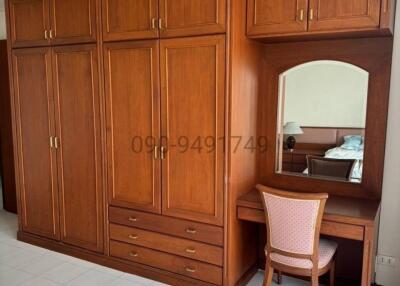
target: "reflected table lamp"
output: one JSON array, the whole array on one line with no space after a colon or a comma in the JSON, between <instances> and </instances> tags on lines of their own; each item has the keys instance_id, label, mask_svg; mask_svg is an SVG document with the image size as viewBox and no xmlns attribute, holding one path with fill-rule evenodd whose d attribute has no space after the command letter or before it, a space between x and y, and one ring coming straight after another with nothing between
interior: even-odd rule
<instances>
[{"instance_id":1,"label":"reflected table lamp","mask_svg":"<svg viewBox=\"0 0 400 286\"><path fill-rule=\"evenodd\" d=\"M284 127L283 131L284 135L289 135L286 140L286 145L289 150L293 150L295 146L296 142L295 137L292 135L297 135L302 134L304 133L300 126L297 122L287 122L284 126Z\"/></svg>"}]
</instances>

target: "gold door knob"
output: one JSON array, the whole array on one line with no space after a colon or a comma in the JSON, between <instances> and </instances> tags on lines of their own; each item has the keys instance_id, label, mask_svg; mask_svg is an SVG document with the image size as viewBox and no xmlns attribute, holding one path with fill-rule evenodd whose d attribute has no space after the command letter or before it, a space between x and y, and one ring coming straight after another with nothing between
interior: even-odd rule
<instances>
[{"instance_id":1,"label":"gold door knob","mask_svg":"<svg viewBox=\"0 0 400 286\"><path fill-rule=\"evenodd\" d=\"M304 9L300 9L299 12L299 21L303 22L304 20Z\"/></svg>"}]
</instances>

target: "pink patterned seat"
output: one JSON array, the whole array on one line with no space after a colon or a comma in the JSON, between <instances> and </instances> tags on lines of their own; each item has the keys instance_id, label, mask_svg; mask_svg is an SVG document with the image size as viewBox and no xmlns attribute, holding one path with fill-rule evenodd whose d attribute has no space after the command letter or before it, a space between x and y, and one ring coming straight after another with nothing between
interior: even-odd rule
<instances>
[{"instance_id":1,"label":"pink patterned seat","mask_svg":"<svg viewBox=\"0 0 400 286\"><path fill-rule=\"evenodd\" d=\"M337 246L335 242L324 239L320 239L320 230L325 204L328 198L328 194L311 194L287 192L259 185L256 187L260 192L265 211L267 226L267 244L265 249L266 257L266 275L264 285L271 285L274 269L279 272L285 272L303 276L310 276L312 279L312 285L318 285L318 277L330 271L331 275L331 286L334 286L334 275L335 257Z\"/></svg>"},{"instance_id":2,"label":"pink patterned seat","mask_svg":"<svg viewBox=\"0 0 400 286\"><path fill-rule=\"evenodd\" d=\"M320 269L325 267L332 259L336 252L337 248L337 243L326 239L321 239L319 243L319 255L318 268ZM293 267L307 269L312 269L313 265L312 261L309 259L305 259L295 258L278 254L276 253L271 253L271 259L275 262ZM266 253L267 256L267 250Z\"/></svg>"}]
</instances>

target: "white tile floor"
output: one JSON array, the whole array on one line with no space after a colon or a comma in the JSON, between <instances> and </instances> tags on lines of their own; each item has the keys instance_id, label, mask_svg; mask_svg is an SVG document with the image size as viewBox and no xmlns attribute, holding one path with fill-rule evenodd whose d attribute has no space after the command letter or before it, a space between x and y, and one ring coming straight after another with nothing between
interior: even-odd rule
<instances>
[{"instance_id":1,"label":"white tile floor","mask_svg":"<svg viewBox=\"0 0 400 286\"><path fill-rule=\"evenodd\" d=\"M137 276L125 273L78 259L34 246L16 240L17 218L15 215L5 212L1 207L0 201L0 286L58 286L62 285L73 286L158 286L166 285L161 283ZM298 286L309 285L308 283L293 279L288 277L284 277L283 286ZM263 272L258 272L248 284L250 286L262 285L263 276Z\"/></svg>"}]
</instances>

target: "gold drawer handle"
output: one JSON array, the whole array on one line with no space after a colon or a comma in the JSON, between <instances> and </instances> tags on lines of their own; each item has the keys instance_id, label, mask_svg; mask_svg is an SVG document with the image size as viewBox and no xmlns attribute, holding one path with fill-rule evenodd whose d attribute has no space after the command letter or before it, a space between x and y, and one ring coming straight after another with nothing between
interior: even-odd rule
<instances>
[{"instance_id":1,"label":"gold drawer handle","mask_svg":"<svg viewBox=\"0 0 400 286\"><path fill-rule=\"evenodd\" d=\"M187 228L186 231L186 232L191 234L195 234L198 232L196 230L191 228Z\"/></svg>"},{"instance_id":2,"label":"gold drawer handle","mask_svg":"<svg viewBox=\"0 0 400 286\"><path fill-rule=\"evenodd\" d=\"M138 253L134 252L130 252L129 255L131 257L138 257Z\"/></svg>"},{"instance_id":3,"label":"gold drawer handle","mask_svg":"<svg viewBox=\"0 0 400 286\"><path fill-rule=\"evenodd\" d=\"M129 217L128 220L132 222L137 222L138 220L138 218L134 217Z\"/></svg>"},{"instance_id":4,"label":"gold drawer handle","mask_svg":"<svg viewBox=\"0 0 400 286\"><path fill-rule=\"evenodd\" d=\"M187 253L191 253L192 254L196 253L196 250L193 248L187 248L186 251Z\"/></svg>"},{"instance_id":5,"label":"gold drawer handle","mask_svg":"<svg viewBox=\"0 0 400 286\"><path fill-rule=\"evenodd\" d=\"M197 270L189 267L186 267L185 270L190 273L195 273L196 271Z\"/></svg>"},{"instance_id":6,"label":"gold drawer handle","mask_svg":"<svg viewBox=\"0 0 400 286\"><path fill-rule=\"evenodd\" d=\"M128 237L131 239L135 240L138 239L139 236L137 235L129 235Z\"/></svg>"}]
</instances>

